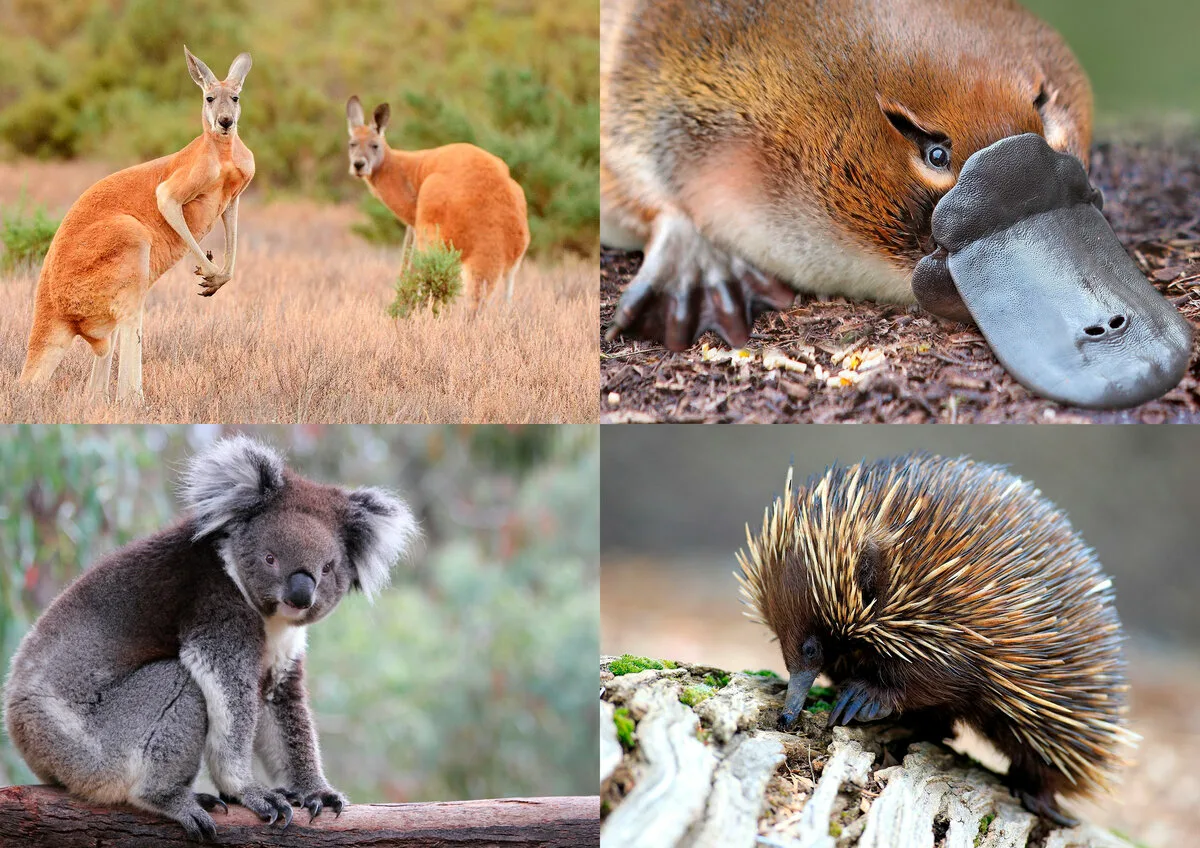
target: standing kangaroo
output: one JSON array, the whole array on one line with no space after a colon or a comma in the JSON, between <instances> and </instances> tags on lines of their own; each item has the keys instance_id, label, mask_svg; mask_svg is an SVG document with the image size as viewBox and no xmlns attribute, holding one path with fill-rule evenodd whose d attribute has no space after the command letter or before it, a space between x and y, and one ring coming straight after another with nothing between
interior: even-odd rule
<instances>
[{"instance_id":1,"label":"standing kangaroo","mask_svg":"<svg viewBox=\"0 0 1200 848\"><path fill-rule=\"evenodd\" d=\"M441 238L461 253L463 285L472 310L476 310L502 279L506 284L506 297L511 300L515 276L530 241L525 194L519 184L511 178L506 162L474 145L458 143L420 151L406 151L390 148L383 137L391 112L387 103L377 106L370 126L365 123L363 108L356 95L347 102L350 174L366 181L368 187L407 227L404 254L413 246L420 250Z\"/></svg>"},{"instance_id":2,"label":"standing kangaroo","mask_svg":"<svg viewBox=\"0 0 1200 848\"><path fill-rule=\"evenodd\" d=\"M184 46L190 76L203 91L202 134L177 153L119 171L94 184L70 207L49 248L37 287L34 318L21 383L47 383L77 334L85 338L96 356L88 386L92 396L107 394L113 348L120 341L117 399L141 395L142 319L146 293L159 277L190 251L199 259L200 295L209 297L232 278L236 254L238 198L254 176L254 157L238 136L239 94L252 63L249 53L241 53L233 62L223 82ZM226 246L224 268L219 268L197 242L208 234L218 217L223 221Z\"/></svg>"}]
</instances>

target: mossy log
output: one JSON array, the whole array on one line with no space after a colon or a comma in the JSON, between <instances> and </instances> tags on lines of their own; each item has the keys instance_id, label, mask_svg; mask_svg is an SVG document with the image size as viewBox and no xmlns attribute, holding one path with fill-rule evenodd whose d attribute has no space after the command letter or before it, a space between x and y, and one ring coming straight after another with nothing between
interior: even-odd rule
<instances>
[{"instance_id":1,"label":"mossy log","mask_svg":"<svg viewBox=\"0 0 1200 848\"><path fill-rule=\"evenodd\" d=\"M228 814L214 813L219 845L246 848L304 845L308 848L344 848L349 845L376 848L479 848L497 845L572 848L597 845L599 801L595 796L584 796L402 804L353 804L336 817L327 810L310 823L307 812L298 810L287 829L266 826L249 809L231 805ZM11 786L0 789L0 846L41 848L169 848L196 845L188 840L177 823L130 808L106 808L79 802L61 790L44 786Z\"/></svg>"},{"instance_id":2,"label":"mossy log","mask_svg":"<svg viewBox=\"0 0 1200 848\"><path fill-rule=\"evenodd\" d=\"M1129 848L1129 842L1087 822L1070 829L1060 829L1024 810L1010 795L999 776L942 744L915 740L901 720L827 729L825 713L805 712L795 733L776 731L786 685L780 678L683 664L616 675L609 669L615 658L601 658L601 848L754 848L1027 848ZM624 724L625 741L618 739L618 726Z\"/></svg>"}]
</instances>

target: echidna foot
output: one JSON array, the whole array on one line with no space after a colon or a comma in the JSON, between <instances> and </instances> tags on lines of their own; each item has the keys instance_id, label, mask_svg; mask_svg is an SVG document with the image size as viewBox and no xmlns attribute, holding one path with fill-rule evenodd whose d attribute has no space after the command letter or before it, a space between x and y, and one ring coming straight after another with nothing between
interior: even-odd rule
<instances>
[{"instance_id":1,"label":"echidna foot","mask_svg":"<svg viewBox=\"0 0 1200 848\"><path fill-rule=\"evenodd\" d=\"M842 689L830 713L827 723L828 727L848 724L855 719L866 722L886 717L894 711L890 700L882 690L862 680L853 680L846 683Z\"/></svg>"},{"instance_id":2,"label":"echidna foot","mask_svg":"<svg viewBox=\"0 0 1200 848\"><path fill-rule=\"evenodd\" d=\"M1077 826L1080 821L1066 815L1060 810L1052 793L1035 794L1022 790L1014 790L1014 794L1020 799L1024 807L1031 813L1041 816L1062 827L1069 828Z\"/></svg>"}]
</instances>

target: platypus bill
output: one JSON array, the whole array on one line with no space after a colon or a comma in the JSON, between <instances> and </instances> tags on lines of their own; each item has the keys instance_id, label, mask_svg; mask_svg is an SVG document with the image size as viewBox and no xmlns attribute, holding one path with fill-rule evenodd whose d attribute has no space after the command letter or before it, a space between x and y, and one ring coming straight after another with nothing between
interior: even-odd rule
<instances>
[{"instance_id":1,"label":"platypus bill","mask_svg":"<svg viewBox=\"0 0 1200 848\"><path fill-rule=\"evenodd\" d=\"M1086 180L1093 106L1086 76L1059 35L1013 1L995 0L603 0L601 28L601 237L606 246L645 250L645 263L622 298L609 332L646 336L682 351L708 328L740 347L761 311L787 308L799 291L899 302L917 302L936 315L976 323L1003 365L1031 391L1066 403L1101 408L1132 406L1161 395L1178 383L1190 358L1192 327L1137 271L1100 212L1100 195Z\"/></svg>"}]
</instances>

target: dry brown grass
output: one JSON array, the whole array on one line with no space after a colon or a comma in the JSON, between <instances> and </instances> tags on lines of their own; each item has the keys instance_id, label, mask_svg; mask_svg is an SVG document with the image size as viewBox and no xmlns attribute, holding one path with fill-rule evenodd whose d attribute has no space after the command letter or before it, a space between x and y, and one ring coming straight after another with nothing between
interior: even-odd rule
<instances>
[{"instance_id":1,"label":"dry brown grass","mask_svg":"<svg viewBox=\"0 0 1200 848\"><path fill-rule=\"evenodd\" d=\"M460 308L436 318L426 313L398 321L385 315L399 265L399 251L369 246L350 232L355 209L292 201L260 204L251 196L242 205L236 277L211 299L200 298L187 260L164 275L150 291L144 320L143 405L88 400L82 393L93 355L79 338L43 393L17 386L32 317L36 270L0 279L5 305L0 314L0 420L51 422L592 422L597 420L598 353L595 331L599 310L597 263L580 261L549 267L524 263L511 305L496 297L476 319ZM92 166L0 166L0 204L14 203L21 191L58 214L98 175ZM219 225L206 241L220 262L222 239Z\"/></svg>"}]
</instances>

